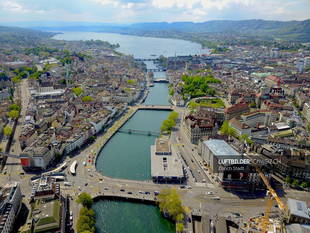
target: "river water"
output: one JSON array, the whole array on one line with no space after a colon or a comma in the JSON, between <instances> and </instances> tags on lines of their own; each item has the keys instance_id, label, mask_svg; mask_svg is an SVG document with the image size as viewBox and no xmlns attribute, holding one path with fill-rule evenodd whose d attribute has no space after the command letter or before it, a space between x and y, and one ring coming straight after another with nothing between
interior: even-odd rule
<instances>
[{"instance_id":1,"label":"river water","mask_svg":"<svg viewBox=\"0 0 310 233\"><path fill-rule=\"evenodd\" d=\"M96 163L96 169L103 174L110 177L137 180L150 180L150 147L154 142L156 137L152 136L122 133L117 132L110 140L101 151ZM98 233L171 233L175 231L174 225L162 217L157 207L150 205L106 200L95 203L93 207L96 213L96 228ZM142 37L105 33L79 32L64 32L66 33L56 35L54 39L75 40L81 40L98 39L120 44L118 51L127 54L132 54L136 58L153 58L162 55L166 56L202 54L207 50L202 50L200 45L186 41L180 40ZM121 129L132 129L159 132L162 121L167 118L169 112L165 111L161 111L139 110ZM144 104L149 105L169 105L168 96L168 88L167 84L161 83L157 83L150 88L150 92ZM167 75L163 72L154 72L154 78L162 78ZM157 68L152 62L146 62L147 67L150 69Z\"/></svg>"}]
</instances>

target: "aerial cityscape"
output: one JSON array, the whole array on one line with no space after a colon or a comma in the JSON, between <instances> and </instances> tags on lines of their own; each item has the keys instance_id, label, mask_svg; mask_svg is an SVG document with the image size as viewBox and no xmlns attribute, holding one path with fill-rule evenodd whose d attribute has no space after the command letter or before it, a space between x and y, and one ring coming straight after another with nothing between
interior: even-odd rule
<instances>
[{"instance_id":1,"label":"aerial cityscape","mask_svg":"<svg viewBox=\"0 0 310 233\"><path fill-rule=\"evenodd\" d=\"M0 233L266 233L310 233L310 1L301 0L67 0L0 0Z\"/></svg>"}]
</instances>

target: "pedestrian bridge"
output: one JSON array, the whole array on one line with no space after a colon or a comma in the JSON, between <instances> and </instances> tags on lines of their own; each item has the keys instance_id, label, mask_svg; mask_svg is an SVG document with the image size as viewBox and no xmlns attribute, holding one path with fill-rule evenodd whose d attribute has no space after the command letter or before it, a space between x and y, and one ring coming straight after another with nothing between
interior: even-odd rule
<instances>
[{"instance_id":1,"label":"pedestrian bridge","mask_svg":"<svg viewBox=\"0 0 310 233\"><path fill-rule=\"evenodd\" d=\"M160 136L160 132L148 131L141 130L129 129L119 129L118 132L132 134L146 135L149 136Z\"/></svg>"}]
</instances>

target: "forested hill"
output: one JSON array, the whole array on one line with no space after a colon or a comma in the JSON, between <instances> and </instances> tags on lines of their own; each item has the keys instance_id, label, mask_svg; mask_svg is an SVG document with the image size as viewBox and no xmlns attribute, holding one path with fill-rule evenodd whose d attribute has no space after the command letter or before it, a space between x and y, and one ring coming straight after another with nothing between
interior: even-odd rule
<instances>
[{"instance_id":1,"label":"forested hill","mask_svg":"<svg viewBox=\"0 0 310 233\"><path fill-rule=\"evenodd\" d=\"M310 19L303 21L289 21L285 22L281 21L250 20L236 21L230 21L226 20L220 21L211 21L200 23L183 22L171 23L161 22L163 23L148 23L134 24L129 27L129 29L133 29L147 31L173 31L177 32L206 34L207 33L232 33L242 35L256 36L275 39L294 40L305 42L310 42Z\"/></svg>"},{"instance_id":2,"label":"forested hill","mask_svg":"<svg viewBox=\"0 0 310 233\"><path fill-rule=\"evenodd\" d=\"M1 48L10 47L14 47L18 46L23 47L27 47L36 46L41 43L45 40L51 37L55 33L51 33L34 30L15 27L8 27L0 26L0 42Z\"/></svg>"}]
</instances>

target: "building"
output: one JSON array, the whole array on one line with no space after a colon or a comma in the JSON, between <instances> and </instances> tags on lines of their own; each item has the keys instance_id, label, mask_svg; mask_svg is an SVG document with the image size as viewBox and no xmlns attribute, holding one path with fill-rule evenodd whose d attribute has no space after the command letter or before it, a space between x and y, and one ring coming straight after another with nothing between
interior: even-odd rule
<instances>
[{"instance_id":1,"label":"building","mask_svg":"<svg viewBox=\"0 0 310 233\"><path fill-rule=\"evenodd\" d=\"M306 202L294 199L288 198L287 203L287 207L288 222L291 223L310 224L310 219L309 210L307 206Z\"/></svg>"},{"instance_id":2,"label":"building","mask_svg":"<svg viewBox=\"0 0 310 233\"><path fill-rule=\"evenodd\" d=\"M250 111L250 109L247 103L243 102L240 103L236 104L235 104L230 107L226 108L224 111L225 116L225 120L229 120L235 117L237 117L241 115Z\"/></svg>"},{"instance_id":3,"label":"building","mask_svg":"<svg viewBox=\"0 0 310 233\"><path fill-rule=\"evenodd\" d=\"M57 184L55 179L51 177L42 177L35 182L34 182L30 201L31 205L31 210L26 223L21 229L22 233L30 232L35 233L60 233L65 232L66 221L66 217L68 210L68 206L66 200L61 196L60 192L60 188L59 184Z\"/></svg>"},{"instance_id":4,"label":"building","mask_svg":"<svg viewBox=\"0 0 310 233\"><path fill-rule=\"evenodd\" d=\"M218 160L222 157L229 157L233 158L241 156L240 155L237 151L230 146L226 141L218 139L210 139L202 142L201 153L203 160L207 163L210 168L212 172L218 173L219 169L219 165Z\"/></svg>"},{"instance_id":5,"label":"building","mask_svg":"<svg viewBox=\"0 0 310 233\"><path fill-rule=\"evenodd\" d=\"M260 182L258 175L250 164L250 161L242 156L224 140L214 139L210 139L206 141L203 141L200 148L202 157L205 162L218 181L224 189L237 191L244 192L254 191Z\"/></svg>"},{"instance_id":6,"label":"building","mask_svg":"<svg viewBox=\"0 0 310 233\"><path fill-rule=\"evenodd\" d=\"M9 184L2 187L0 187L0 233L8 233L12 230L15 219L19 212L21 206L22 196L20 187L19 183L14 182L16 183L13 184Z\"/></svg>"},{"instance_id":7,"label":"building","mask_svg":"<svg viewBox=\"0 0 310 233\"><path fill-rule=\"evenodd\" d=\"M306 102L308 103L305 103L303 107L303 112L302 110L304 117L308 120L306 121L310 122L310 102Z\"/></svg>"},{"instance_id":8,"label":"building","mask_svg":"<svg viewBox=\"0 0 310 233\"><path fill-rule=\"evenodd\" d=\"M151 146L151 175L154 182L165 183L182 183L186 180L183 168L181 160L177 155L176 151L172 148L169 142L169 137L161 137L156 139L155 144Z\"/></svg>"},{"instance_id":9,"label":"building","mask_svg":"<svg viewBox=\"0 0 310 233\"><path fill-rule=\"evenodd\" d=\"M185 133L190 140L192 144L198 144L199 140L203 137L208 136L212 136L216 134L218 128L216 122L214 115L212 112L204 111L198 111L197 113L193 114L191 114L185 117L184 124Z\"/></svg>"},{"instance_id":10,"label":"building","mask_svg":"<svg viewBox=\"0 0 310 233\"><path fill-rule=\"evenodd\" d=\"M54 158L54 154L49 148L45 147L41 147L29 146L30 147L26 147L20 155L21 164L24 170L28 170L39 169L43 170L47 168L47 167Z\"/></svg>"},{"instance_id":11,"label":"building","mask_svg":"<svg viewBox=\"0 0 310 233\"><path fill-rule=\"evenodd\" d=\"M238 119L234 118L229 121L230 128L231 127L236 130L237 134L240 135L251 135L251 127L242 121Z\"/></svg>"},{"instance_id":12,"label":"building","mask_svg":"<svg viewBox=\"0 0 310 233\"><path fill-rule=\"evenodd\" d=\"M273 122L277 120L278 114L274 113L270 111L260 110L257 111L246 113L242 115L241 116L242 121L247 125L253 128L263 125L264 126L268 126Z\"/></svg>"},{"instance_id":13,"label":"building","mask_svg":"<svg viewBox=\"0 0 310 233\"><path fill-rule=\"evenodd\" d=\"M278 77L273 75L270 75L266 77L265 80L266 85L270 88L273 87L279 87L281 84L281 78Z\"/></svg>"}]
</instances>

